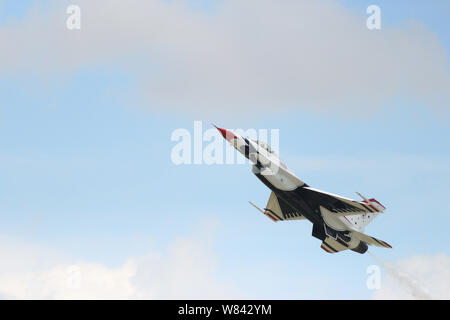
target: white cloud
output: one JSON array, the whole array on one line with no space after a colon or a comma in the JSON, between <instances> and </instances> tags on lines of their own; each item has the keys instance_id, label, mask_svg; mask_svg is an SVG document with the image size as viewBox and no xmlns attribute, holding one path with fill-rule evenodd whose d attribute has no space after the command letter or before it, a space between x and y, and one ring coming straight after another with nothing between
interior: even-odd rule
<instances>
[{"instance_id":1,"label":"white cloud","mask_svg":"<svg viewBox=\"0 0 450 320\"><path fill-rule=\"evenodd\" d=\"M210 239L203 235L178 238L171 243L167 250L151 252L143 257L129 258L119 267L110 267L96 261L77 261L46 248L28 244L24 244L2 236L0 240L0 299L199 299L242 298L249 288L239 288L236 284L220 279L216 273L216 259L209 247ZM381 288L374 293L373 299L415 299L419 298L450 299L450 256L443 254L410 257L394 263L378 262L386 266L388 271L382 278ZM303 287L308 278L300 282ZM291 281L299 281L295 276ZM317 288L317 280L313 284Z\"/></svg>"},{"instance_id":2,"label":"white cloud","mask_svg":"<svg viewBox=\"0 0 450 320\"><path fill-rule=\"evenodd\" d=\"M211 254L201 250L201 245L190 239L178 239L171 247L167 256L151 255L138 259L136 262L137 267L132 282L136 287L135 298L155 298L159 299L168 297L176 299L212 299L237 297L236 291L230 284L217 282L214 271L215 267L215 262Z\"/></svg>"},{"instance_id":3,"label":"white cloud","mask_svg":"<svg viewBox=\"0 0 450 320\"><path fill-rule=\"evenodd\" d=\"M97 262L83 261L77 262L43 248L18 243L2 236L0 251L2 263L0 267L0 296L4 299L177 299L202 299L238 297L239 293L233 284L222 282L216 278L214 258L203 239L189 237L177 239L171 244L166 252L153 252L143 257L127 259L120 267L109 267Z\"/></svg>"},{"instance_id":4,"label":"white cloud","mask_svg":"<svg viewBox=\"0 0 450 320\"><path fill-rule=\"evenodd\" d=\"M404 259L394 264L387 264L387 276L383 278L381 288L374 293L373 299L450 299L450 257L442 252L442 254L417 256Z\"/></svg>"},{"instance_id":5,"label":"white cloud","mask_svg":"<svg viewBox=\"0 0 450 320\"><path fill-rule=\"evenodd\" d=\"M129 262L119 268L108 268L100 264L92 263L81 263L76 265L80 271L80 287L72 285L70 277L74 275L70 271L73 265L61 264L48 269L40 270L33 270L23 273L10 273L0 275L0 294L10 299L126 299L132 297L136 289L131 285L130 281L135 271L135 266Z\"/></svg>"},{"instance_id":6,"label":"white cloud","mask_svg":"<svg viewBox=\"0 0 450 320\"><path fill-rule=\"evenodd\" d=\"M398 28L383 26L381 31L369 31L366 27L366 15L355 16L333 0L286 1L282 3L269 0L230 0L218 2L212 13L191 9L186 1L136 0L125 1L115 0L78 0L82 13L82 30L69 32L65 27L65 2L52 1L54 9L49 13L35 8L26 20L9 24L0 28L0 36L9 49L0 51L0 65L4 73L33 72L43 76L68 73L90 66L111 64L135 75L137 91L152 108L183 108L193 111L218 111L271 110L275 108L317 108L321 110L372 112L395 96L405 95L414 100L420 100L435 107L448 108L450 100L450 80L447 56L437 37L418 22Z\"/></svg>"}]
</instances>

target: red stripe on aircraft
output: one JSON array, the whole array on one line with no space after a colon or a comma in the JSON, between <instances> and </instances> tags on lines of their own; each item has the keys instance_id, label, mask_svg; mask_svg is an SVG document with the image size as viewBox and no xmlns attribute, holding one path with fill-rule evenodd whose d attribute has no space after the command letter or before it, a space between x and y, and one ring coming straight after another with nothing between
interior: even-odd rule
<instances>
[{"instance_id":1,"label":"red stripe on aircraft","mask_svg":"<svg viewBox=\"0 0 450 320\"><path fill-rule=\"evenodd\" d=\"M381 212L373 206L370 202L371 201L367 202L369 201L361 201L368 206L373 209L377 212Z\"/></svg>"},{"instance_id":2,"label":"red stripe on aircraft","mask_svg":"<svg viewBox=\"0 0 450 320\"><path fill-rule=\"evenodd\" d=\"M373 198L368 200L374 202L375 202L379 205L385 209L386 209L380 202Z\"/></svg>"},{"instance_id":3,"label":"red stripe on aircraft","mask_svg":"<svg viewBox=\"0 0 450 320\"><path fill-rule=\"evenodd\" d=\"M269 217L269 218L275 222L276 222L279 220L277 219L271 215L268 211L266 211L263 213Z\"/></svg>"},{"instance_id":4,"label":"red stripe on aircraft","mask_svg":"<svg viewBox=\"0 0 450 320\"><path fill-rule=\"evenodd\" d=\"M345 216L343 216L348 222L352 224L352 222Z\"/></svg>"},{"instance_id":5,"label":"red stripe on aircraft","mask_svg":"<svg viewBox=\"0 0 450 320\"><path fill-rule=\"evenodd\" d=\"M321 246L322 249L329 253L333 253L327 249L323 246L323 243Z\"/></svg>"},{"instance_id":6,"label":"red stripe on aircraft","mask_svg":"<svg viewBox=\"0 0 450 320\"><path fill-rule=\"evenodd\" d=\"M380 239L381 242L390 248L392 248L392 246L385 242L381 240Z\"/></svg>"}]
</instances>

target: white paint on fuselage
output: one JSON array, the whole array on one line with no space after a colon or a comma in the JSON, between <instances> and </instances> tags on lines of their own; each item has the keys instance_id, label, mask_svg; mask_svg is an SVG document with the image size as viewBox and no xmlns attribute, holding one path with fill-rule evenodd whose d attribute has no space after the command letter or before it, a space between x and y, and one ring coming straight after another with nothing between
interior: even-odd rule
<instances>
[{"instance_id":1,"label":"white paint on fuselage","mask_svg":"<svg viewBox=\"0 0 450 320\"><path fill-rule=\"evenodd\" d=\"M255 150L252 155L252 153L248 156L254 165L252 169L253 173L259 173L263 175L274 187L280 190L287 191L291 191L305 184L291 172L287 169L283 167L278 155L272 152L268 152L267 150L256 143L254 141L250 140L251 151ZM255 166L259 162L262 166L261 170Z\"/></svg>"}]
</instances>

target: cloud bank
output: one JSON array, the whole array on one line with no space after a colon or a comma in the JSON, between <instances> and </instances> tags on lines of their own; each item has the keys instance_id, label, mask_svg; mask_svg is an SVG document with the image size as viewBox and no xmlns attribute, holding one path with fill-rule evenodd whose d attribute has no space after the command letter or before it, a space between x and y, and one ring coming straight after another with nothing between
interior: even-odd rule
<instances>
[{"instance_id":1,"label":"cloud bank","mask_svg":"<svg viewBox=\"0 0 450 320\"><path fill-rule=\"evenodd\" d=\"M233 284L222 282L215 275L215 259L200 239L187 237L176 239L165 252L152 252L145 256L136 258L130 258L118 267L109 267L99 262L81 261L76 262L55 252L51 252L47 249L17 243L3 236L0 248L0 256L2 260L0 267L0 299L213 299L239 297L239 292Z\"/></svg>"},{"instance_id":2,"label":"cloud bank","mask_svg":"<svg viewBox=\"0 0 450 320\"><path fill-rule=\"evenodd\" d=\"M115 267L108 266L98 261L85 261L75 260L49 248L23 243L8 237L0 236L0 299L239 299L248 297L249 290L217 276L216 257L209 247L211 240L210 235L200 234L177 238L164 250L150 252L144 256L129 258L120 265ZM441 254L410 257L393 263L387 263L375 257L378 263L385 266L388 272L382 277L381 288L374 293L373 299L450 299L450 257L446 254Z\"/></svg>"},{"instance_id":3,"label":"cloud bank","mask_svg":"<svg viewBox=\"0 0 450 320\"><path fill-rule=\"evenodd\" d=\"M75 71L96 66L110 66L129 73L135 78L135 93L150 107L161 110L182 110L204 112L244 112L299 108L315 109L321 111L369 113L382 107L394 97L405 96L436 108L448 108L450 100L450 80L447 55L436 36L420 23L413 23L400 27L383 27L378 32L366 29L366 15L356 16L334 1L324 0L287 1L281 2L270 0L231 0L216 2L210 10L193 9L188 1L136 0L125 1L115 0L78 0L82 15L81 31L66 30L66 6L73 3L51 0L45 9L36 6L25 19L4 24L0 28L0 37L8 49L0 51L0 66L6 74L32 73L44 77L69 75Z\"/></svg>"}]
</instances>

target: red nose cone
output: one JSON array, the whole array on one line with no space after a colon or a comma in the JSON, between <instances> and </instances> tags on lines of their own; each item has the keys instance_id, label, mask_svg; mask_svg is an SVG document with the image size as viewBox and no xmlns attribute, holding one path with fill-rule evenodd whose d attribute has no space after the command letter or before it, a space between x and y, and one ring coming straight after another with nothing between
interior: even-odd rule
<instances>
[{"instance_id":1,"label":"red nose cone","mask_svg":"<svg viewBox=\"0 0 450 320\"><path fill-rule=\"evenodd\" d=\"M222 128L220 128L214 125L226 140L228 140L228 141L233 139L237 137L232 133L232 132Z\"/></svg>"}]
</instances>

